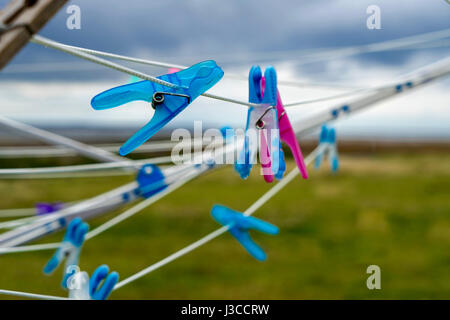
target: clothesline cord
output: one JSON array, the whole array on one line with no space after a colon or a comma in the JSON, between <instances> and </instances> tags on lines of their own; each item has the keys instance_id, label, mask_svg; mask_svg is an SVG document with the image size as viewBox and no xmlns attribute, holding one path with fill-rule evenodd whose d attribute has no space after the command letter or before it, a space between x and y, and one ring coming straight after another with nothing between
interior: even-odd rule
<instances>
[{"instance_id":1,"label":"clothesline cord","mask_svg":"<svg viewBox=\"0 0 450 320\"><path fill-rule=\"evenodd\" d=\"M94 55L83 52L72 48L55 41L45 38L41 36L36 35L31 38L31 42L47 47L62 51L75 56L104 66L124 73L168 87L173 88L178 88L178 86L174 84L167 82L133 69L121 65L101 58ZM257 106L255 104L246 102L230 98L207 93L203 93L202 95L210 98L227 102L243 105L249 107Z\"/></svg>"},{"instance_id":2,"label":"clothesline cord","mask_svg":"<svg viewBox=\"0 0 450 320\"><path fill-rule=\"evenodd\" d=\"M224 226L191 244L154 264L127 278L119 282L114 288L114 291L160 268L177 259L198 248L223 234L229 230L229 226ZM296 167L286 176L249 207L244 213L244 215L249 216L251 215L281 190L299 174L298 168ZM311 163L323 146L319 146L305 158L305 164L307 165Z\"/></svg>"}]
</instances>

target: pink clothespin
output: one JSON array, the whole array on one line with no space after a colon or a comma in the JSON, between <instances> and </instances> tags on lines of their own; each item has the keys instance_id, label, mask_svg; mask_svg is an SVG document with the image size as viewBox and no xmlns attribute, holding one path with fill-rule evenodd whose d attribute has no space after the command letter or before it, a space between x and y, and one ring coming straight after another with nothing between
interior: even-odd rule
<instances>
[{"instance_id":1,"label":"pink clothespin","mask_svg":"<svg viewBox=\"0 0 450 320\"><path fill-rule=\"evenodd\" d=\"M279 93L277 88L277 102L276 106L278 117L278 124L280 135L281 141L287 144L291 150L296 163L299 170L303 179L307 179L308 175L306 167L302 153L294 131L292 127L286 112ZM266 140L262 135L260 138L261 148L268 150ZM270 173L264 176L265 181L269 183L273 181L273 175L270 171ZM265 80L263 76L261 83L261 88L264 93L265 84ZM271 170L270 162L270 158L268 159L269 163L267 164L263 164L263 169L265 165L269 170ZM280 163L285 161L284 159L280 159ZM280 151L281 157L284 155Z\"/></svg>"}]
</instances>

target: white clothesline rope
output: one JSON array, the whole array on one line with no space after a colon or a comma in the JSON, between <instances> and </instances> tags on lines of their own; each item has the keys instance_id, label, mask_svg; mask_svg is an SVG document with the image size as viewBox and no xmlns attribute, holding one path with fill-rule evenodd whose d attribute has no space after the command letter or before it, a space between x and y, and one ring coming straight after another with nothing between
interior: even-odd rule
<instances>
[{"instance_id":1,"label":"white clothesline rope","mask_svg":"<svg viewBox=\"0 0 450 320\"><path fill-rule=\"evenodd\" d=\"M205 244L223 234L229 230L229 226L224 226L209 234L186 247L176 252L154 264L123 280L116 284L114 291L148 274L156 270L181 257ZM281 190L299 174L298 168L296 167L286 176L250 206L244 213L244 215L249 216L251 215ZM317 154L321 149L323 147L319 146L305 158L305 164L308 165L314 160Z\"/></svg>"},{"instance_id":2,"label":"white clothesline rope","mask_svg":"<svg viewBox=\"0 0 450 320\"><path fill-rule=\"evenodd\" d=\"M364 53L403 49L409 49L435 41L444 39L450 36L450 28L436 31L384 41L368 44L335 48L322 48L295 50L288 50L265 53L253 53L252 56L253 61L259 58L277 60L274 54L287 54L291 55L295 54L296 58L295 61L300 61L305 58L309 57L320 60L325 60L339 56L343 56L354 55ZM59 43L59 45L93 55L103 57L163 68L173 68L184 69L188 66L152 60L138 58L96 50ZM325 87L340 88L335 84L328 84L291 81L278 80L278 84L282 85L300 87ZM248 77L243 75L226 73L225 76L232 78L248 81ZM363 89L361 88L351 88L354 89ZM24 65L24 69L28 68ZM65 67L65 64L60 65Z\"/></svg>"},{"instance_id":3,"label":"white clothesline rope","mask_svg":"<svg viewBox=\"0 0 450 320\"><path fill-rule=\"evenodd\" d=\"M307 58L315 58L315 61L322 61L360 54L398 50L402 50L421 49L425 48L447 46L450 44L445 38L450 37L450 28L445 29L388 40L360 45L352 45L340 47L319 47L308 49L282 50L259 52L232 53L234 54L212 53L207 54L222 63L226 63L238 65L245 63L280 60L287 61L295 61L299 64L305 64L312 61ZM183 55L183 59L191 60L198 59L198 54L195 56L189 56ZM164 59L180 59L180 56L165 56ZM442 41L437 43L434 41Z\"/></svg>"},{"instance_id":4,"label":"white clothesline rope","mask_svg":"<svg viewBox=\"0 0 450 320\"><path fill-rule=\"evenodd\" d=\"M65 45L55 41L45 38L41 36L36 35L31 38L31 42L65 52L78 57L110 68L124 73L168 87L173 88L177 88L178 86L174 84L167 82L133 69L121 65L75 49L69 47ZM257 106L255 104L230 98L207 93L203 93L202 96L214 99L237 104L243 105L249 107Z\"/></svg>"},{"instance_id":5,"label":"white clothesline rope","mask_svg":"<svg viewBox=\"0 0 450 320\"><path fill-rule=\"evenodd\" d=\"M63 51L95 63L97 63L128 74L136 76L136 77L158 83L165 82L161 80L138 71L106 60L98 57L104 57L154 66L159 67L185 69L189 67L175 64L130 57L81 47L67 45L36 35L29 41ZM298 105L330 100L360 92L366 88L358 88L345 93L341 93L321 98L310 100L305 100L285 105L286 106L296 106ZM250 107L256 106L256 104L207 93L203 93L202 96L218 100L244 105ZM238 79L249 81L247 77L233 74L229 74L228 76ZM276 83L288 85L294 85L295 81L287 81L286 83L278 80ZM173 83L171 87L174 87Z\"/></svg>"},{"instance_id":6,"label":"white clothesline rope","mask_svg":"<svg viewBox=\"0 0 450 320\"><path fill-rule=\"evenodd\" d=\"M66 173L89 172L108 170L115 170L141 166L147 164L163 164L172 162L172 156L165 156L163 157L158 157L139 160L131 160L124 162L111 162L81 165L60 166L54 167L26 168L0 169L0 179L13 178L29 175L37 175ZM135 174L135 172L128 171L127 174Z\"/></svg>"},{"instance_id":7,"label":"white clothesline rope","mask_svg":"<svg viewBox=\"0 0 450 320\"><path fill-rule=\"evenodd\" d=\"M57 146L25 146L21 147L2 147L0 150L0 158L26 157L45 157L74 156L78 155L75 151L67 147ZM209 144L202 139L197 138L183 142L167 140L161 141L150 141L142 145L137 149L133 151L133 154L142 153L148 153L170 151L176 145L184 146L195 145L196 143ZM122 144L100 144L98 145L93 146L111 152L117 152Z\"/></svg>"},{"instance_id":8,"label":"white clothesline rope","mask_svg":"<svg viewBox=\"0 0 450 320\"><path fill-rule=\"evenodd\" d=\"M79 51L92 55L102 57L124 61L145 65L156 67L166 68L187 69L187 66L164 62L139 58L96 50L92 49L69 45L64 44L60 43L61 47ZM333 84L312 83L306 82L299 82L291 80L289 81L277 80L277 84L281 85L297 87L324 87L338 89L342 89L349 88L346 86L341 86ZM243 75L238 74L226 73L225 76L231 78L239 80L248 81L248 77Z\"/></svg>"},{"instance_id":9,"label":"white clothesline rope","mask_svg":"<svg viewBox=\"0 0 450 320\"><path fill-rule=\"evenodd\" d=\"M182 186L191 180L198 176L206 170L201 170L189 174L182 179L169 185L168 187L152 197L145 200L136 205L117 216L108 221L89 232L86 236L86 240L92 239L94 237L116 225L121 222L125 220L159 200Z\"/></svg>"},{"instance_id":10,"label":"white clothesline rope","mask_svg":"<svg viewBox=\"0 0 450 320\"><path fill-rule=\"evenodd\" d=\"M44 300L72 300L72 299L64 297L54 296L49 295L37 294L25 292L14 291L10 290L6 290L0 289L0 294L14 296L25 298L37 299Z\"/></svg>"},{"instance_id":11,"label":"white clothesline rope","mask_svg":"<svg viewBox=\"0 0 450 320\"><path fill-rule=\"evenodd\" d=\"M137 213L174 191L207 170L205 169L196 171L190 172L183 178L171 184L165 189L151 197L142 201L115 217L102 224L86 234L86 241L100 234ZM38 251L55 249L59 247L61 243L51 243L12 247L8 247L0 248L0 254L24 252Z\"/></svg>"},{"instance_id":12,"label":"white clothesline rope","mask_svg":"<svg viewBox=\"0 0 450 320\"><path fill-rule=\"evenodd\" d=\"M34 216L36 213L36 209L34 208L18 208L16 209L1 209L0 212L0 218L23 217Z\"/></svg>"},{"instance_id":13,"label":"white clothesline rope","mask_svg":"<svg viewBox=\"0 0 450 320\"><path fill-rule=\"evenodd\" d=\"M445 29L422 34L401 38L375 43L338 48L308 53L299 58L288 60L283 60L286 62L290 62L295 63L296 66L308 64L314 62L336 59L340 59L345 57L357 55L366 53L381 52L394 49L398 50L403 48L407 48L415 45L427 43L432 41L444 39L450 37L450 28Z\"/></svg>"}]
</instances>

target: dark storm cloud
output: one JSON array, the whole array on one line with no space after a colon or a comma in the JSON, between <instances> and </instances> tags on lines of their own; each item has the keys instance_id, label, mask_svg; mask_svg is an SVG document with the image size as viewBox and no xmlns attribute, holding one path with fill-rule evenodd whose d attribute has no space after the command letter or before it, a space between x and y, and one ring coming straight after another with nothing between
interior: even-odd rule
<instances>
[{"instance_id":1,"label":"dark storm cloud","mask_svg":"<svg viewBox=\"0 0 450 320\"><path fill-rule=\"evenodd\" d=\"M66 25L67 14L64 9L45 27L41 34L62 42L118 53L151 57L168 58L177 63L191 63L198 59L213 58L223 56L244 56L251 57L252 53L364 44L438 30L450 27L450 6L443 0L412 1L400 0L364 0L352 1L310 0L306 1L292 0L277 1L269 0L161 0L157 1L139 0L75 0L68 3L79 5L82 11L82 30L67 30ZM72 57L31 44L15 58L14 63L44 61L76 61ZM393 64L403 64L414 52L399 51L392 53L362 55L354 58L365 62ZM382 30L367 30L366 25L366 9L371 3L381 7ZM110 77L111 73L79 72L72 74L40 74L35 78L50 77L98 77L102 74ZM321 68L320 64L315 64L317 68ZM23 78L24 74L15 77Z\"/></svg>"}]
</instances>

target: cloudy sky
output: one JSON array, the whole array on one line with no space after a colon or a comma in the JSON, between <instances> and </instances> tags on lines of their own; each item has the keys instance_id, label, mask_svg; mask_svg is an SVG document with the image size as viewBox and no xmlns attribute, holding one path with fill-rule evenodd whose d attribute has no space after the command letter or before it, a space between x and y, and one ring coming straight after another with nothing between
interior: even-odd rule
<instances>
[{"instance_id":1,"label":"cloudy sky","mask_svg":"<svg viewBox=\"0 0 450 320\"><path fill-rule=\"evenodd\" d=\"M227 72L246 75L252 63L273 64L277 69L279 79L328 84L335 86L362 87L389 83L396 77L450 55L450 38L411 50L399 50L342 57L330 55L324 60L314 60L315 56L331 48L360 45L406 37L450 28L450 5L444 0L360 0L356 1L344 0L285 0L281 1L259 0L161 0L157 1L139 0L128 1L110 0L72 0L67 5L78 5L81 10L81 30L70 30L65 26L68 15L64 7L42 31L41 35L69 44L144 58L188 65L206 59L214 59ZM0 107L3 115L38 125L66 125L75 124L131 126L141 127L151 116L152 112L148 104L139 102L106 111L93 111L88 103L94 95L104 90L128 82L128 76L96 66L59 52L29 44L0 74ZM441 136L450 137L450 80L446 79L435 84L381 104L340 124L342 132L359 134L363 132L375 135ZM246 107L200 98L171 123L172 127L182 126L189 127L195 119L207 119L205 126L230 124L236 127L245 126ZM279 87L285 102L316 98L342 92L341 89ZM211 92L245 100L248 94L247 81L224 79ZM369 5L378 5L381 10L381 30L369 30L366 25L367 15L366 10ZM324 103L305 105L288 111L292 118L299 119L312 111L337 102L331 101ZM164 74L167 70L129 64L135 68L153 75ZM7 1L0 0L0 6Z\"/></svg>"}]
</instances>

